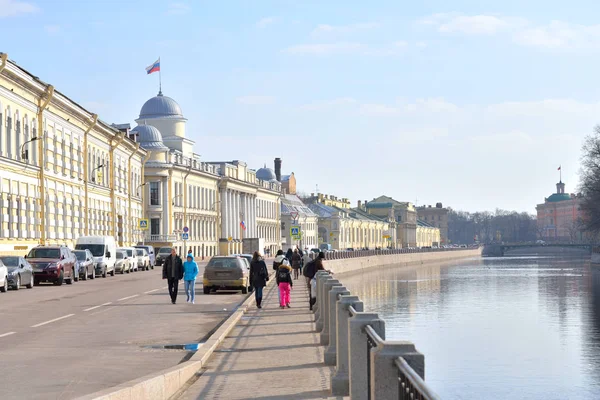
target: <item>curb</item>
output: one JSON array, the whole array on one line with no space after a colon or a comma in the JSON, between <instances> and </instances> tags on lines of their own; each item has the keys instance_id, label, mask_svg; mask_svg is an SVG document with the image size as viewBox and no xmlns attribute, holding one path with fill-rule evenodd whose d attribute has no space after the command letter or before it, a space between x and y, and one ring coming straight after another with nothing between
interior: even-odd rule
<instances>
[{"instance_id":1,"label":"curb","mask_svg":"<svg viewBox=\"0 0 600 400\"><path fill-rule=\"evenodd\" d=\"M251 293L238 307L206 341L190 359L173 367L100 391L77 398L76 400L166 400L179 393L188 381L194 377L201 368L205 365L216 348L220 345L246 312L255 302L255 297ZM272 282L276 279L268 279L267 288Z\"/></svg>"}]
</instances>

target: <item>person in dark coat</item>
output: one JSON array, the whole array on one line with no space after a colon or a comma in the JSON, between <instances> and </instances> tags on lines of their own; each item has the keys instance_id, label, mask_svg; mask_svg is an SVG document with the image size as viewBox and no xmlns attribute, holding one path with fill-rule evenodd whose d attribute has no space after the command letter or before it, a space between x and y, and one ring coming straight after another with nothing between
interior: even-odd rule
<instances>
[{"instance_id":1,"label":"person in dark coat","mask_svg":"<svg viewBox=\"0 0 600 400\"><path fill-rule=\"evenodd\" d=\"M163 279L167 279L168 283L169 293L171 298L172 304L176 304L176 300L178 291L178 283L183 277L184 273L182 259L178 256L175 248L171 248L171 254L165 258L163 265L162 274Z\"/></svg>"},{"instance_id":2,"label":"person in dark coat","mask_svg":"<svg viewBox=\"0 0 600 400\"><path fill-rule=\"evenodd\" d=\"M292 255L291 261L292 267L294 274L294 279L297 280L299 276L299 273L301 265L301 257L299 254L297 249L295 249Z\"/></svg>"},{"instance_id":3,"label":"person in dark coat","mask_svg":"<svg viewBox=\"0 0 600 400\"><path fill-rule=\"evenodd\" d=\"M258 252L254 252L252 260L250 266L250 284L254 287L255 291L255 297L256 303L258 308L262 308L263 289L266 285L266 283L269 279L266 263L265 262Z\"/></svg>"},{"instance_id":4,"label":"person in dark coat","mask_svg":"<svg viewBox=\"0 0 600 400\"><path fill-rule=\"evenodd\" d=\"M293 251L290 247L287 251L285 256L290 263L290 265L292 261Z\"/></svg>"}]
</instances>

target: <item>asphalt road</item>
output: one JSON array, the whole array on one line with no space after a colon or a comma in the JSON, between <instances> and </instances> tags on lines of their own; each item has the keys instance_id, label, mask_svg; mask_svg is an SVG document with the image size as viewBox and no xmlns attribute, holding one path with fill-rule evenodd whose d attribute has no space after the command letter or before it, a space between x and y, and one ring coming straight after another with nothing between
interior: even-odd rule
<instances>
[{"instance_id":1,"label":"asphalt road","mask_svg":"<svg viewBox=\"0 0 600 400\"><path fill-rule=\"evenodd\" d=\"M158 349L152 346L197 343L210 333L246 296L236 292L203 295L201 281L203 262L196 286L196 304L187 304L182 281L177 304L171 304L165 281L161 279L161 269L83 281L59 287L43 284L30 289L0 293L0 369L2 399L70 399L94 392L171 367L179 363L188 355L187 351Z\"/></svg>"}]
</instances>

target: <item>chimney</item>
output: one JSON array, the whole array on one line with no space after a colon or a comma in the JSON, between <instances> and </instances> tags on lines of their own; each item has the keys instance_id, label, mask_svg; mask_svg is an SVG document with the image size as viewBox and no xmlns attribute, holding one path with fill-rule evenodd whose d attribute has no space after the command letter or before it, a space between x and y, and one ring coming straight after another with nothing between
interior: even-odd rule
<instances>
[{"instance_id":1,"label":"chimney","mask_svg":"<svg viewBox=\"0 0 600 400\"><path fill-rule=\"evenodd\" d=\"M276 178L277 181L281 182L281 170L282 162L281 158L275 158L274 163L275 172Z\"/></svg>"},{"instance_id":2,"label":"chimney","mask_svg":"<svg viewBox=\"0 0 600 400\"><path fill-rule=\"evenodd\" d=\"M357 206L359 209L362 209L362 203L359 199L358 201Z\"/></svg>"},{"instance_id":3,"label":"chimney","mask_svg":"<svg viewBox=\"0 0 600 400\"><path fill-rule=\"evenodd\" d=\"M368 202L366 199L364 202L364 209L366 212Z\"/></svg>"},{"instance_id":4,"label":"chimney","mask_svg":"<svg viewBox=\"0 0 600 400\"><path fill-rule=\"evenodd\" d=\"M443 208L442 204L443 203L440 202L436 203L436 208Z\"/></svg>"}]
</instances>

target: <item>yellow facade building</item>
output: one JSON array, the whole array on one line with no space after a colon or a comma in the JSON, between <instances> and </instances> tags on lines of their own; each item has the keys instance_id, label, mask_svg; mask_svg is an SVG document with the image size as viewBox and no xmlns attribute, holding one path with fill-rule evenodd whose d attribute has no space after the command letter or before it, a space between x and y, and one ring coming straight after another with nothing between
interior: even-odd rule
<instances>
[{"instance_id":1,"label":"yellow facade building","mask_svg":"<svg viewBox=\"0 0 600 400\"><path fill-rule=\"evenodd\" d=\"M134 227L142 216L142 198L135 188L143 183L143 162L147 153L127 134L99 120L97 116L8 59L7 54L0 54L0 253L23 254L36 244L64 244L72 246L80 235L110 235L115 237L120 245L131 245L139 239Z\"/></svg>"},{"instance_id":2,"label":"yellow facade building","mask_svg":"<svg viewBox=\"0 0 600 400\"><path fill-rule=\"evenodd\" d=\"M303 197L302 200L305 204L322 204L326 206L335 207L343 209L351 209L351 204L348 198L339 198L336 196L326 194L318 193L317 194L311 193L310 197Z\"/></svg>"}]
</instances>

